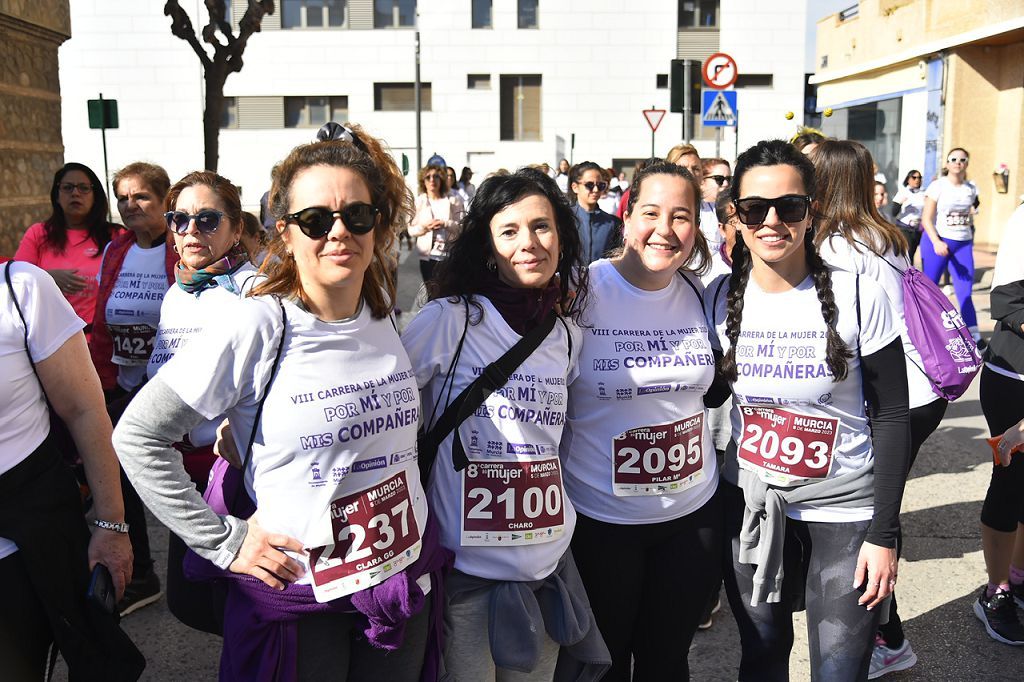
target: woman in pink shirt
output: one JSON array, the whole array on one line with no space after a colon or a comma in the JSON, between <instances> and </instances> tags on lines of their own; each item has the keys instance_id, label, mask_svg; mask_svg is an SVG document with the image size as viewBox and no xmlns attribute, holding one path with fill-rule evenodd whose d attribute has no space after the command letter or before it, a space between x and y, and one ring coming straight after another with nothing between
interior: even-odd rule
<instances>
[{"instance_id":1,"label":"woman in pink shirt","mask_svg":"<svg viewBox=\"0 0 1024 682\"><path fill-rule=\"evenodd\" d=\"M45 221L33 224L26 232L15 254L15 259L31 263L47 271L52 277L75 311L86 322L85 335L89 336L96 303L97 279L102 253L117 227L106 220L108 203L102 182L90 168L80 163L67 163L55 174L50 194L52 213Z\"/></svg>"}]
</instances>

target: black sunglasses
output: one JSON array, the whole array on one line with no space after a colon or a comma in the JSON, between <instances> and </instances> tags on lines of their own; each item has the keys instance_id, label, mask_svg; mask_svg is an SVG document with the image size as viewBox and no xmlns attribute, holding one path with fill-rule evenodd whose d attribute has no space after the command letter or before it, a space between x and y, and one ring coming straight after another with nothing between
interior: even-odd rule
<instances>
[{"instance_id":1,"label":"black sunglasses","mask_svg":"<svg viewBox=\"0 0 1024 682\"><path fill-rule=\"evenodd\" d=\"M217 230L221 221L224 216L223 212L212 209L204 209L193 216L181 211L171 211L164 214L168 229L179 235L183 235L187 232L190 222L194 219L198 231L203 234L211 234Z\"/></svg>"},{"instance_id":2,"label":"black sunglasses","mask_svg":"<svg viewBox=\"0 0 1024 682\"><path fill-rule=\"evenodd\" d=\"M598 191L605 191L608 187L608 182L587 182L582 184L583 187L589 192L595 191L595 187Z\"/></svg>"},{"instance_id":3,"label":"black sunglasses","mask_svg":"<svg viewBox=\"0 0 1024 682\"><path fill-rule=\"evenodd\" d=\"M732 176L714 175L706 176L706 177L715 181L715 182L720 188L723 184L732 182Z\"/></svg>"},{"instance_id":4,"label":"black sunglasses","mask_svg":"<svg viewBox=\"0 0 1024 682\"><path fill-rule=\"evenodd\" d=\"M327 235L332 229L335 218L340 217L347 230L353 234L360 235L366 234L373 230L380 212L378 208L370 204L359 202L348 204L340 211L332 211L323 207L310 207L284 216L285 223L295 222L306 236L312 239L320 239Z\"/></svg>"},{"instance_id":5,"label":"black sunglasses","mask_svg":"<svg viewBox=\"0 0 1024 682\"><path fill-rule=\"evenodd\" d=\"M734 202L740 220L744 225L753 226L762 224L768 214L769 208L774 208L779 220L785 223L792 223L799 222L806 218L810 203L810 197L804 195L790 194L771 199L767 199L759 197L750 197L739 199Z\"/></svg>"}]
</instances>

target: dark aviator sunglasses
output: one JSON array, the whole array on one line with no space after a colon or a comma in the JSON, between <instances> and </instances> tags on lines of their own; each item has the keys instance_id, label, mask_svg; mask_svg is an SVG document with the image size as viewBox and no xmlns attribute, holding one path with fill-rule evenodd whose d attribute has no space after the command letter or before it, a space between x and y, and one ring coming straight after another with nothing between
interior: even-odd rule
<instances>
[{"instance_id":1,"label":"dark aviator sunglasses","mask_svg":"<svg viewBox=\"0 0 1024 682\"><path fill-rule=\"evenodd\" d=\"M734 201L737 215L742 223L749 226L761 225L767 216L770 208L774 208L780 221L786 223L795 223L806 219L810 203L810 196L791 194L769 199L758 197L748 197Z\"/></svg>"},{"instance_id":2,"label":"dark aviator sunglasses","mask_svg":"<svg viewBox=\"0 0 1024 682\"><path fill-rule=\"evenodd\" d=\"M330 233L336 218L340 217L347 230L353 234L360 235L366 234L373 230L380 212L378 208L368 203L356 202L347 205L339 211L332 211L324 207L311 207L283 216L286 223L296 223L304 234L311 239L320 239Z\"/></svg>"}]
</instances>

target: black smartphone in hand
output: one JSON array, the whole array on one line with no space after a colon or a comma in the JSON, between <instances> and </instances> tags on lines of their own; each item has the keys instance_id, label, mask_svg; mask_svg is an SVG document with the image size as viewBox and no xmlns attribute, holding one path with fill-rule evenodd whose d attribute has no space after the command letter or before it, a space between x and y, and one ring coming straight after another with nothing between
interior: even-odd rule
<instances>
[{"instance_id":1,"label":"black smartphone in hand","mask_svg":"<svg viewBox=\"0 0 1024 682\"><path fill-rule=\"evenodd\" d=\"M108 569L105 565L97 563L92 572L87 593L87 599L109 614L114 614L116 609L116 594L111 575Z\"/></svg>"}]
</instances>

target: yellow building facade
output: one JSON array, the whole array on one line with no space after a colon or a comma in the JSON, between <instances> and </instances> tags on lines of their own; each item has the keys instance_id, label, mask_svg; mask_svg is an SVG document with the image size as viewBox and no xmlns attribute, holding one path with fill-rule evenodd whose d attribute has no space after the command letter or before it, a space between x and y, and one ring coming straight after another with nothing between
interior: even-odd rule
<instances>
[{"instance_id":1,"label":"yellow building facade","mask_svg":"<svg viewBox=\"0 0 1024 682\"><path fill-rule=\"evenodd\" d=\"M825 134L863 141L874 154L892 196L910 170L921 170L927 182L937 176L951 147L964 147L970 154L968 177L978 185L982 209L976 219L976 243L997 245L1003 228L1024 194L1024 133L1024 0L864 0L841 12L824 18L817 25L816 72L809 81L816 87L816 110L832 114L822 120Z\"/></svg>"}]
</instances>

